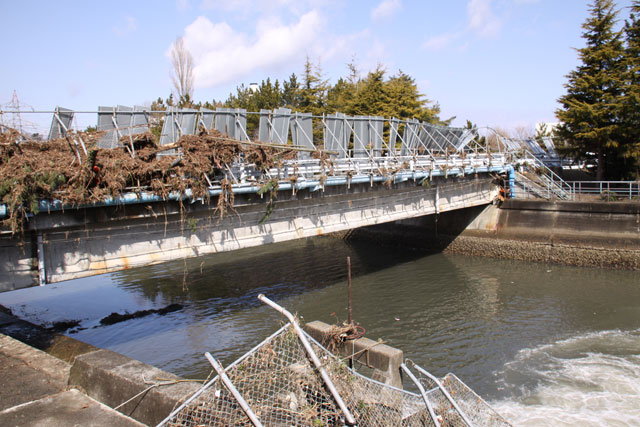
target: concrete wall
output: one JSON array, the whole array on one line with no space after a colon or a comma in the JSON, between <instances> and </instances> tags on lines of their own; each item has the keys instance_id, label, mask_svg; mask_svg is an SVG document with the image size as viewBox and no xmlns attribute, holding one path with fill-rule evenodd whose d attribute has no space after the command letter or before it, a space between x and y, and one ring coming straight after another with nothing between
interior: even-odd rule
<instances>
[{"instance_id":1,"label":"concrete wall","mask_svg":"<svg viewBox=\"0 0 640 427\"><path fill-rule=\"evenodd\" d=\"M29 229L24 236L1 236L0 292L38 284L38 263L44 267L40 272L48 283L56 282L187 257L192 257L352 229L364 226L487 204L495 197L496 189L488 177L479 178L475 175L462 178L437 178L422 185L409 181L387 187L382 183L352 185L348 187L327 187L326 191L278 192L273 213L260 225L266 211L268 194L262 198L256 194L235 195L235 212L229 212L221 219L216 209L218 200L185 205L182 210L177 203L138 204L118 207L81 209L37 215L28 222Z\"/></svg>"},{"instance_id":2,"label":"concrete wall","mask_svg":"<svg viewBox=\"0 0 640 427\"><path fill-rule=\"evenodd\" d=\"M438 216L433 215L360 229L351 234L351 238L366 238L429 250L436 252L442 251L460 254L549 263L557 263L580 266L614 268L640 270L640 203L604 202L556 202L525 200L508 200L499 207L492 205L448 212Z\"/></svg>"},{"instance_id":3,"label":"concrete wall","mask_svg":"<svg viewBox=\"0 0 640 427\"><path fill-rule=\"evenodd\" d=\"M481 235L488 232L502 239L512 239L553 244L560 244L621 250L627 249L636 250L640 249L640 203L584 202L569 202L559 201L553 202L529 200L506 200L499 209L495 207L488 209L466 228L466 235Z\"/></svg>"},{"instance_id":4,"label":"concrete wall","mask_svg":"<svg viewBox=\"0 0 640 427\"><path fill-rule=\"evenodd\" d=\"M519 200L508 200L499 208L492 206L488 207L470 223L468 227L446 247L446 251L454 253L489 256L500 258L591 267L598 267L640 270L640 203L604 202L554 202Z\"/></svg>"}]
</instances>

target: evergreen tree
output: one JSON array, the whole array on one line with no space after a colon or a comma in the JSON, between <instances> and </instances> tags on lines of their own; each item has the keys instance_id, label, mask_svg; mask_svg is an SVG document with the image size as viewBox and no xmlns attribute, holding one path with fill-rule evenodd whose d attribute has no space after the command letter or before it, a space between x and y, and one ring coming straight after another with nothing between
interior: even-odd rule
<instances>
[{"instance_id":1,"label":"evergreen tree","mask_svg":"<svg viewBox=\"0 0 640 427\"><path fill-rule=\"evenodd\" d=\"M326 109L328 113L341 112L347 114L353 114L353 103L356 97L356 84L350 82L341 77L327 92L327 107Z\"/></svg>"},{"instance_id":2,"label":"evergreen tree","mask_svg":"<svg viewBox=\"0 0 640 427\"><path fill-rule=\"evenodd\" d=\"M279 107L281 104L282 93L277 78L273 85L268 77L266 81L263 80L257 91L252 94L250 98L250 103L252 108L251 111L258 111L261 109L265 109L272 110Z\"/></svg>"},{"instance_id":3,"label":"evergreen tree","mask_svg":"<svg viewBox=\"0 0 640 427\"><path fill-rule=\"evenodd\" d=\"M631 12L629 20L625 24L624 32L626 41L625 58L626 73L625 78L626 87L623 102L623 130L624 144L621 148L621 155L626 173L625 179L637 179L640 175L640 0L634 0L631 6Z\"/></svg>"},{"instance_id":4,"label":"evergreen tree","mask_svg":"<svg viewBox=\"0 0 640 427\"><path fill-rule=\"evenodd\" d=\"M485 136L480 136L478 132L477 131L477 125L476 125L469 120L466 120L465 129L472 130L474 130L475 137L474 138L475 143L480 147L487 147L487 140Z\"/></svg>"},{"instance_id":5,"label":"evergreen tree","mask_svg":"<svg viewBox=\"0 0 640 427\"><path fill-rule=\"evenodd\" d=\"M320 115L325 112L327 92L329 88L328 82L323 79L320 65L314 66L308 56L305 61L303 73L303 81L302 88L300 92L300 107L301 111L312 113L314 115Z\"/></svg>"},{"instance_id":6,"label":"evergreen tree","mask_svg":"<svg viewBox=\"0 0 640 427\"><path fill-rule=\"evenodd\" d=\"M292 73L288 81L283 82L283 87L281 97L281 105L296 111L300 108L302 100L301 97L301 90L300 83L298 82L296 74Z\"/></svg>"},{"instance_id":7,"label":"evergreen tree","mask_svg":"<svg viewBox=\"0 0 640 427\"><path fill-rule=\"evenodd\" d=\"M253 92L247 87L243 84L242 84L236 88L236 95L230 94L226 101L225 100L224 106L228 108L241 108L254 111L256 110L251 108L253 107L251 99Z\"/></svg>"},{"instance_id":8,"label":"evergreen tree","mask_svg":"<svg viewBox=\"0 0 640 427\"><path fill-rule=\"evenodd\" d=\"M597 162L597 179L600 180L604 177L615 177L618 172L614 170L620 141L620 128L619 124L623 89L623 61L624 51L620 32L615 31L614 26L616 22L617 12L613 0L594 0L590 6L590 16L582 26L586 47L578 49L581 64L567 75L568 81L565 85L567 93L558 100L562 107L556 111L556 115L562 123L555 133L568 142L575 155L580 158L588 158L590 153L595 153Z\"/></svg>"},{"instance_id":9,"label":"evergreen tree","mask_svg":"<svg viewBox=\"0 0 640 427\"><path fill-rule=\"evenodd\" d=\"M389 110L389 101L385 86L384 75L385 77L385 71L381 65L378 65L376 69L368 74L366 78L359 82L356 93L349 114L362 115L388 116Z\"/></svg>"},{"instance_id":10,"label":"evergreen tree","mask_svg":"<svg viewBox=\"0 0 640 427\"><path fill-rule=\"evenodd\" d=\"M399 70L397 74L393 76L386 82L385 87L388 97L389 107L388 105L387 116L393 116L402 119L407 119L416 118L422 121L433 123L441 123L438 115L440 111L438 103L430 107L431 101L427 100L419 91L413 78Z\"/></svg>"}]
</instances>

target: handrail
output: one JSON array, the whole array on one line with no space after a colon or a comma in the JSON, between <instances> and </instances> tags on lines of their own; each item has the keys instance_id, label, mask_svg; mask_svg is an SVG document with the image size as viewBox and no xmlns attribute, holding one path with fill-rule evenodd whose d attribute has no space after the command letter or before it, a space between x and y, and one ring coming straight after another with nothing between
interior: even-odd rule
<instances>
[{"instance_id":1,"label":"handrail","mask_svg":"<svg viewBox=\"0 0 640 427\"><path fill-rule=\"evenodd\" d=\"M624 196L630 200L633 200L634 195L640 199L640 180L636 181L567 181L567 184L571 186L574 195L579 194L587 194L602 195L606 193L618 196Z\"/></svg>"},{"instance_id":2,"label":"handrail","mask_svg":"<svg viewBox=\"0 0 640 427\"><path fill-rule=\"evenodd\" d=\"M548 191L561 198L572 200L573 198L573 188L558 175L549 168L541 161L537 158L528 150L521 150L527 156L518 160L522 162L532 162L535 167L541 169L546 173L542 174L538 175L547 179L547 183L546 181Z\"/></svg>"}]
</instances>

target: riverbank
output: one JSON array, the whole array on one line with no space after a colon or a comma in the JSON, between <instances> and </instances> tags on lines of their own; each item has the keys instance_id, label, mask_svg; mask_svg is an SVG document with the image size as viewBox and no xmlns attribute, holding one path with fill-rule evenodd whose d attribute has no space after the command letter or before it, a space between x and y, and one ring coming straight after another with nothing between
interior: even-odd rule
<instances>
[{"instance_id":1,"label":"riverbank","mask_svg":"<svg viewBox=\"0 0 640 427\"><path fill-rule=\"evenodd\" d=\"M558 202L523 200L507 200L500 207L493 205L468 209L358 229L345 237L349 239L362 239L408 246L429 251L563 265L631 270L640 270L640 203L630 202Z\"/></svg>"},{"instance_id":2,"label":"riverbank","mask_svg":"<svg viewBox=\"0 0 640 427\"><path fill-rule=\"evenodd\" d=\"M187 381L164 371L117 353L96 347L38 326L13 316L0 306L0 353L0 375L3 379L3 386L0 390L0 425L10 426L27 425L67 426L71 425L131 427L158 424L183 398L198 390L200 383Z\"/></svg>"},{"instance_id":3,"label":"riverbank","mask_svg":"<svg viewBox=\"0 0 640 427\"><path fill-rule=\"evenodd\" d=\"M69 336L146 363L185 378L206 378L211 368L202 355L207 350L226 366L280 327L283 316L258 302L256 295L261 292L308 319L331 323L346 318L346 256L352 257L353 317L367 329L367 336L404 351L404 355L440 377L451 371L492 404L497 402L509 408L509 419L523 419L522 414L545 414L551 424L560 425L570 418L574 426L638 419L638 359L640 340L640 289L636 271L588 269L444 254L425 255L423 251L323 238L291 242L188 261L188 288L183 288L184 262L175 262L64 283L0 294L0 302L25 320L48 326L72 317L82 324L67 332ZM161 308L176 301L186 308L164 315L154 314L100 327L100 320L109 314ZM138 393L121 393L114 407ZM586 403L576 410L576 402L590 402L598 398L597 407ZM126 371L125 367L114 366L113 371ZM562 384L557 386L558 375L562 375Z\"/></svg>"}]
</instances>

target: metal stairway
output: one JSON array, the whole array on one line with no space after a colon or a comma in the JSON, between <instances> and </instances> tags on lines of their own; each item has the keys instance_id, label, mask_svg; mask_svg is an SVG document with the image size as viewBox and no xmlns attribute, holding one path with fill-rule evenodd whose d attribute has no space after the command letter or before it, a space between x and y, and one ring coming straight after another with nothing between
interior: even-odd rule
<instances>
[{"instance_id":1,"label":"metal stairway","mask_svg":"<svg viewBox=\"0 0 640 427\"><path fill-rule=\"evenodd\" d=\"M532 154L526 151L524 156L516 161L516 173L515 188L512 188L512 195L516 198L541 198L549 200L553 199L566 200L573 200L573 191L571 186Z\"/></svg>"}]
</instances>

